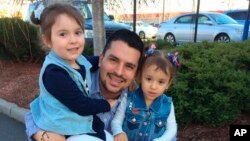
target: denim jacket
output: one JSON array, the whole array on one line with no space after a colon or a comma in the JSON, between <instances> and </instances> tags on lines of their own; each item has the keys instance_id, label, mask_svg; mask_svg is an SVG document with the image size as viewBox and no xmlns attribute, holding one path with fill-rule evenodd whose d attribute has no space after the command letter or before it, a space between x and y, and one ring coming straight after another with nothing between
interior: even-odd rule
<instances>
[{"instance_id":1,"label":"denim jacket","mask_svg":"<svg viewBox=\"0 0 250 141\"><path fill-rule=\"evenodd\" d=\"M126 109L126 116L122 127L124 132L127 133L128 139L130 141L150 141L163 135L163 134L166 130L166 126L167 118L170 112L171 105L172 99L163 94L155 100L149 108L147 108L144 98L142 90L139 88L133 93L128 94L128 99Z\"/></svg>"}]
</instances>

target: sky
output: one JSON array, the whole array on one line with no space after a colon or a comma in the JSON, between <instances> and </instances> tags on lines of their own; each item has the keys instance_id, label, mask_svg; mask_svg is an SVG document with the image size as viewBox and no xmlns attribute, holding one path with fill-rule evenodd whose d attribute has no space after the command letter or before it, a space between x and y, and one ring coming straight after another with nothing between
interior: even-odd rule
<instances>
[{"instance_id":1,"label":"sky","mask_svg":"<svg viewBox=\"0 0 250 141\"><path fill-rule=\"evenodd\" d=\"M148 5L142 4L141 5L137 4L137 13L162 13L163 11L163 5L164 5L164 10L165 13L178 12L187 12L196 11L196 4L197 3L193 4L193 1L198 1L198 0L135 0L138 1L147 1ZM247 9L249 4L249 0L200 0L200 11L218 11L237 9ZM133 12L133 2L134 0L107 0L105 1L112 3L110 4L105 3L105 9L106 13L114 15L119 14L132 14ZM13 6L14 0L0 0L0 13L3 12L14 15L16 10L21 10L23 14L23 17L26 13L26 11L28 4L28 0L23 0L24 4L21 6ZM108 6L115 2L118 3L116 7L112 6ZM165 6L164 3L164 1L165 1Z\"/></svg>"}]
</instances>

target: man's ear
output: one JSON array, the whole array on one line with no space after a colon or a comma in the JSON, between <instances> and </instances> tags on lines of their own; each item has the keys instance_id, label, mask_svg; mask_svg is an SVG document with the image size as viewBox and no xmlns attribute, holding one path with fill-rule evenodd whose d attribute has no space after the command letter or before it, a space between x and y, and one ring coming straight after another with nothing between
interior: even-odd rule
<instances>
[{"instance_id":1,"label":"man's ear","mask_svg":"<svg viewBox=\"0 0 250 141\"><path fill-rule=\"evenodd\" d=\"M102 52L99 56L99 61L98 66L100 67L102 63L104 56Z\"/></svg>"}]
</instances>

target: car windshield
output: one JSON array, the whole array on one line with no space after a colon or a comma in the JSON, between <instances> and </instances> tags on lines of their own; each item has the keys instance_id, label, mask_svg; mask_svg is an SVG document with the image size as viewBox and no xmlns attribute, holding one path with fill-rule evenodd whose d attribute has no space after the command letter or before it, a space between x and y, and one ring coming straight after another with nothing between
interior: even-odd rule
<instances>
[{"instance_id":1,"label":"car windshield","mask_svg":"<svg viewBox=\"0 0 250 141\"><path fill-rule=\"evenodd\" d=\"M73 1L73 5L79 9L82 14L83 16L84 14L84 18L87 19L92 19L93 17L92 13L93 13L92 9L92 5L90 4L85 3L87 2L77 1ZM104 21L110 20L110 19L106 13L104 11Z\"/></svg>"},{"instance_id":2,"label":"car windshield","mask_svg":"<svg viewBox=\"0 0 250 141\"><path fill-rule=\"evenodd\" d=\"M77 1L73 1L72 3L80 12L84 17L86 19L92 19L92 14L90 13L92 13L91 9L92 9L90 4L85 3L87 2Z\"/></svg>"},{"instance_id":3,"label":"car windshield","mask_svg":"<svg viewBox=\"0 0 250 141\"><path fill-rule=\"evenodd\" d=\"M237 21L236 21L228 16L223 14L210 14L210 17L218 24L238 24Z\"/></svg>"},{"instance_id":4,"label":"car windshield","mask_svg":"<svg viewBox=\"0 0 250 141\"><path fill-rule=\"evenodd\" d=\"M108 15L104 12L104 21L110 21L111 20Z\"/></svg>"}]
</instances>

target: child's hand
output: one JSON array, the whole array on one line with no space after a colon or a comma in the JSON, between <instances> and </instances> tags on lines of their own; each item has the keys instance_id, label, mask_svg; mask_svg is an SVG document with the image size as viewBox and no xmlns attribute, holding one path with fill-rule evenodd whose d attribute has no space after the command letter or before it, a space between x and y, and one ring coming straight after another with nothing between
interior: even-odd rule
<instances>
[{"instance_id":1,"label":"child's hand","mask_svg":"<svg viewBox=\"0 0 250 141\"><path fill-rule=\"evenodd\" d=\"M120 133L116 135L115 134L114 141L128 141L126 133L122 132L123 133Z\"/></svg>"}]
</instances>

